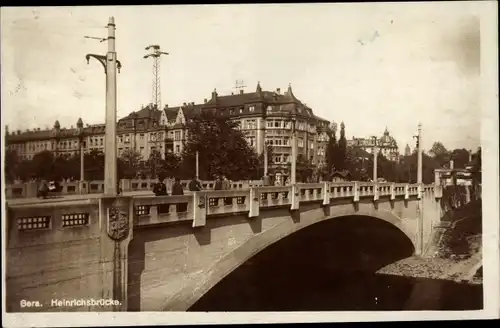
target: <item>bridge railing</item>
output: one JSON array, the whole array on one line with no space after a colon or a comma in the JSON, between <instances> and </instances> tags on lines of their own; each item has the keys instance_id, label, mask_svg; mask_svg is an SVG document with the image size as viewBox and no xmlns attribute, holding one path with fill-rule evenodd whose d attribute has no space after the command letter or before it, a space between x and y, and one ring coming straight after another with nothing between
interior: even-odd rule
<instances>
[{"instance_id":1,"label":"bridge railing","mask_svg":"<svg viewBox=\"0 0 500 328\"><path fill-rule=\"evenodd\" d=\"M292 210L298 209L301 203L310 202L320 202L324 205L330 204L333 199L347 199L352 198L354 202L369 198L377 202L382 198L393 200L397 198L408 199L425 195L437 198L442 197L441 186L429 185L385 183L381 184L361 182L347 183L326 183L300 184L292 186L284 186L254 187L247 189L238 189L214 191L208 190L180 196L157 196L135 197L131 198L134 222L134 226L146 226L183 221L192 221L193 226L204 226L207 216L242 213L248 213L249 217L258 216L261 209L276 207L288 207ZM13 206L7 204L8 224L15 225L15 229L9 229L9 233L15 233L14 240L25 240L20 236L37 236L34 240L45 238L49 231L54 231L54 236L61 234L68 229L74 234L78 234L99 221L98 199L81 201L61 202L56 205L50 204L19 205Z\"/></svg>"},{"instance_id":2,"label":"bridge railing","mask_svg":"<svg viewBox=\"0 0 500 328\"><path fill-rule=\"evenodd\" d=\"M60 195L89 194L103 193L104 189L104 181L96 180L90 181L65 181L60 183L61 191L56 194ZM10 184L5 186L5 192L6 198L27 198L36 197L37 192L39 185L36 181L23 183ZM123 192L152 191L154 184L158 181L155 179L120 179L120 187ZM230 189L247 189L251 187L259 187L263 185L263 182L259 180L246 180L242 181L230 181ZM200 181L204 189L213 190L215 182L210 180ZM173 180L166 179L165 182L167 186L167 191L171 194ZM190 180L180 180L184 190L187 191Z\"/></svg>"}]
</instances>

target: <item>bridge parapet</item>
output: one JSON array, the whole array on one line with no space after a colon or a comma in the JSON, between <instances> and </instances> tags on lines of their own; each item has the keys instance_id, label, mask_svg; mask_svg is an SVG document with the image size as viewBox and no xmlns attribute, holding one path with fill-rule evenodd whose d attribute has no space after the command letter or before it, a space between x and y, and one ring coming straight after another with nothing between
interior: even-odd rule
<instances>
[{"instance_id":1,"label":"bridge parapet","mask_svg":"<svg viewBox=\"0 0 500 328\"><path fill-rule=\"evenodd\" d=\"M203 191L184 196L166 196L138 197L133 199L136 226L142 226L182 221L192 221L192 227L204 226L207 216L247 213L250 218L259 215L260 210L275 207L288 207L292 210L298 210L301 203L314 202L320 202L324 205L329 205L332 199L345 199L352 198L355 203L362 198L371 198L375 201L385 198L389 200L394 200L398 197L402 197L407 200L412 197L419 197L419 186L415 185L388 183L382 184L353 182L355 183L332 183L298 184L294 186L280 186L260 187L237 190ZM424 191L429 194L435 192L435 198L441 198L433 186L425 186Z\"/></svg>"}]
</instances>

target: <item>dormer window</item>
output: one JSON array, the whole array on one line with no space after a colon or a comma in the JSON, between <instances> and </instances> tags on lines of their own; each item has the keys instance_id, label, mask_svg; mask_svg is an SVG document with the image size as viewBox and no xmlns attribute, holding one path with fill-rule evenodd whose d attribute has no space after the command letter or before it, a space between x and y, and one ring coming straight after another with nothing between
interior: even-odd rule
<instances>
[{"instance_id":1,"label":"dormer window","mask_svg":"<svg viewBox=\"0 0 500 328\"><path fill-rule=\"evenodd\" d=\"M250 106L249 109L250 112L254 112L255 110L255 106Z\"/></svg>"},{"instance_id":2,"label":"dormer window","mask_svg":"<svg viewBox=\"0 0 500 328\"><path fill-rule=\"evenodd\" d=\"M234 109L230 109L230 112L229 110L230 115L233 115L234 113Z\"/></svg>"},{"instance_id":3,"label":"dormer window","mask_svg":"<svg viewBox=\"0 0 500 328\"><path fill-rule=\"evenodd\" d=\"M239 111L240 114L243 113L243 108L240 108Z\"/></svg>"}]
</instances>

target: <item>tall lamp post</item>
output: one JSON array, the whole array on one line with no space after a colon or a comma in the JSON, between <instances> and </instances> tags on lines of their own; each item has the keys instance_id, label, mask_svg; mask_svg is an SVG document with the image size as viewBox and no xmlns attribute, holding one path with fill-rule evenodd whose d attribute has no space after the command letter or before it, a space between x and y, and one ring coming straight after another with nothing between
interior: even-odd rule
<instances>
[{"instance_id":1,"label":"tall lamp post","mask_svg":"<svg viewBox=\"0 0 500 328\"><path fill-rule=\"evenodd\" d=\"M295 111L292 115L291 119L292 127L292 153L291 174L291 184L294 185L296 184L296 175L297 155L297 147L296 126L296 115Z\"/></svg>"},{"instance_id":2,"label":"tall lamp post","mask_svg":"<svg viewBox=\"0 0 500 328\"><path fill-rule=\"evenodd\" d=\"M117 163L116 128L117 112L116 104L117 90L116 81L117 70L120 71L121 63L117 59L117 55L115 47L115 28L114 17L110 17L107 27L108 31L108 37L100 41L108 40L108 51L106 56L94 54L86 54L87 64L91 57L100 62L104 66L106 77L106 98L105 143L105 157L104 180L104 194L108 196L116 196L118 191L117 174Z\"/></svg>"},{"instance_id":3,"label":"tall lamp post","mask_svg":"<svg viewBox=\"0 0 500 328\"><path fill-rule=\"evenodd\" d=\"M378 177L377 173L378 159L378 150L377 137L375 136L372 137L373 141L373 182L377 182Z\"/></svg>"},{"instance_id":4,"label":"tall lamp post","mask_svg":"<svg viewBox=\"0 0 500 328\"><path fill-rule=\"evenodd\" d=\"M83 193L84 185L84 133L83 122L81 118L79 118L77 122L77 128L79 141L80 155L80 180L79 187L80 193Z\"/></svg>"}]
</instances>

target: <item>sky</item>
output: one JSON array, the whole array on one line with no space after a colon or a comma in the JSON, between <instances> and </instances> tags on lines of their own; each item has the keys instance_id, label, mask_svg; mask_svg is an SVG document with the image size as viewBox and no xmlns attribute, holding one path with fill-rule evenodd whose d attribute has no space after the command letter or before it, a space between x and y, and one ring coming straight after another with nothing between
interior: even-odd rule
<instances>
[{"instance_id":1,"label":"sky","mask_svg":"<svg viewBox=\"0 0 500 328\"><path fill-rule=\"evenodd\" d=\"M162 105L176 106L189 101L200 103L216 88L219 95L235 92L235 80L243 80L246 86L245 91L254 92L258 81L265 90L286 89L290 83L295 96L312 108L315 114L331 121L345 122L347 138L381 135L386 127L395 138L402 152L408 142L413 147L418 122L422 123L424 149L430 149L434 141L440 141L448 148L476 149L480 143L480 22L467 2L429 3L311 4L267 5L226 5L2 8L1 22L2 50L2 125L8 125L9 131L51 127L57 119L63 127L75 126L79 116L88 124L105 123L105 77L102 66L92 59L89 65L84 58L87 53L106 54L107 44L83 36L106 37L108 16L115 17L117 55L123 66L118 78L118 117L122 117L152 101L152 60L142 58L147 52L144 47L157 43L170 55L162 58L161 69Z\"/></svg>"}]
</instances>

